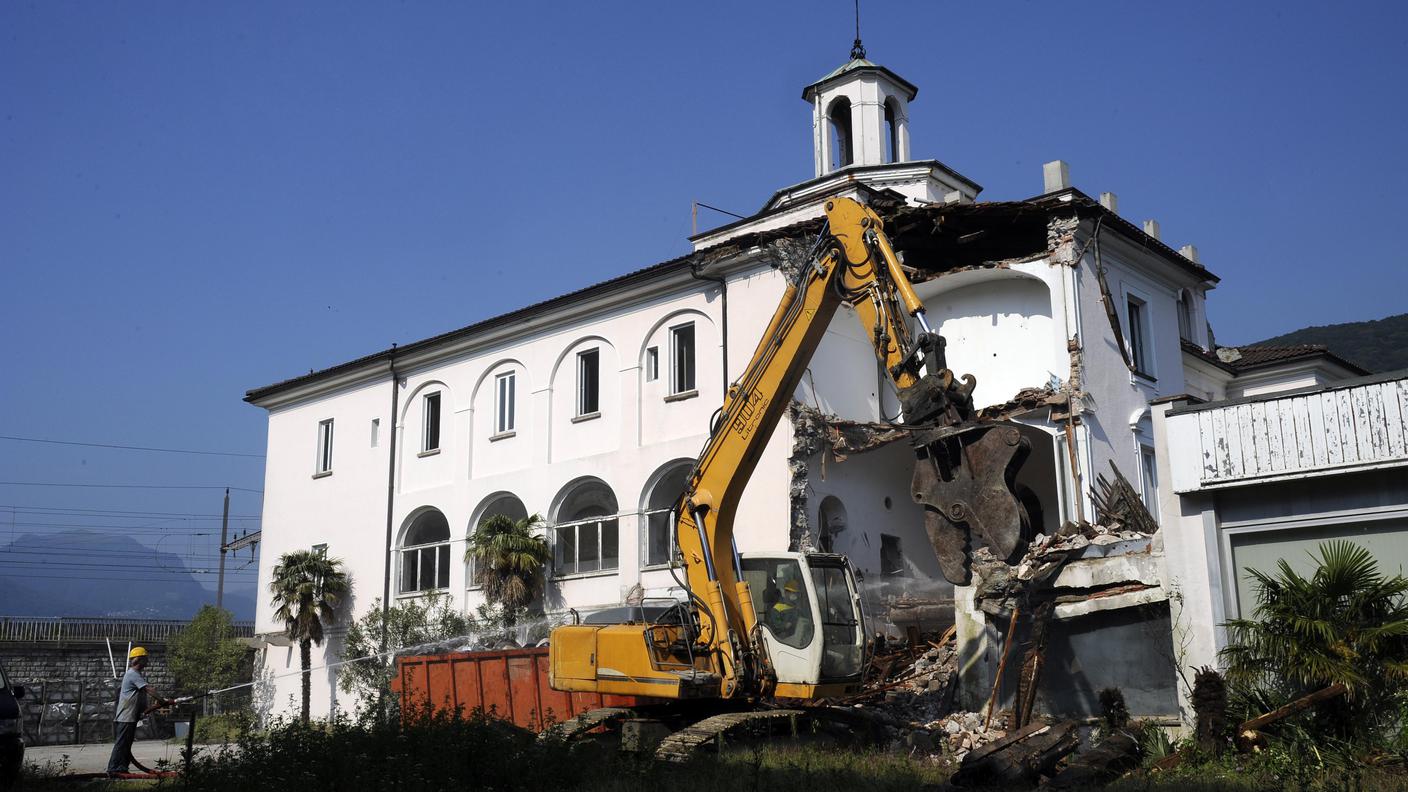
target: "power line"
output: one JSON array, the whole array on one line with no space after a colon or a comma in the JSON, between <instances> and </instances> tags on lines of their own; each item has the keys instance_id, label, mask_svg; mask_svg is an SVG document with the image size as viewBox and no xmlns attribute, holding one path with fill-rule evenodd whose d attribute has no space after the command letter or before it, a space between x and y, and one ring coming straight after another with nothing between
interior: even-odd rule
<instances>
[{"instance_id":1,"label":"power line","mask_svg":"<svg viewBox=\"0 0 1408 792\"><path fill-rule=\"evenodd\" d=\"M7 577L14 579L54 579L76 581L92 581L96 580L130 582L140 582L151 578L134 577L91 576L77 575L31 575L7 573ZM207 574L214 574L213 571Z\"/></svg>"},{"instance_id":2,"label":"power line","mask_svg":"<svg viewBox=\"0 0 1408 792\"><path fill-rule=\"evenodd\" d=\"M61 506L42 506L7 504L0 504L0 509L6 509L11 511L40 510L47 512L89 512L112 516L121 515L156 516L221 519L222 515L218 513L162 512L156 511L138 511ZM230 519L258 519L259 515L235 515L231 514Z\"/></svg>"},{"instance_id":3,"label":"power line","mask_svg":"<svg viewBox=\"0 0 1408 792\"><path fill-rule=\"evenodd\" d=\"M130 571L143 574L162 572L174 574L203 573L207 571L204 566L198 564L195 568L158 565L154 563L137 565L135 557L132 561L115 559L108 561L55 560L33 559L7 559L0 553L0 565L23 566L48 566L60 569L72 567L99 567ZM79 558L93 558L96 556L79 556ZM144 554L138 557L151 557Z\"/></svg>"},{"instance_id":4,"label":"power line","mask_svg":"<svg viewBox=\"0 0 1408 792\"><path fill-rule=\"evenodd\" d=\"M84 488L153 489L188 489L221 490L227 489L257 494L263 494L262 490L222 485L159 485L137 484L107 484L85 483L33 482L0 481L0 485L7 486L71 487Z\"/></svg>"},{"instance_id":5,"label":"power line","mask_svg":"<svg viewBox=\"0 0 1408 792\"><path fill-rule=\"evenodd\" d=\"M0 440L60 445L91 447L126 450L197 455L224 456L264 459L265 455L234 452L199 450L175 449L86 442L68 441L14 436L0 435Z\"/></svg>"},{"instance_id":6,"label":"power line","mask_svg":"<svg viewBox=\"0 0 1408 792\"><path fill-rule=\"evenodd\" d=\"M9 524L14 527L81 529L96 529L129 530L150 529L155 531L177 533L185 531L198 530L197 526L184 527L178 526L133 525L94 523L68 523L15 521ZM0 523L1 528L4 523Z\"/></svg>"}]
</instances>

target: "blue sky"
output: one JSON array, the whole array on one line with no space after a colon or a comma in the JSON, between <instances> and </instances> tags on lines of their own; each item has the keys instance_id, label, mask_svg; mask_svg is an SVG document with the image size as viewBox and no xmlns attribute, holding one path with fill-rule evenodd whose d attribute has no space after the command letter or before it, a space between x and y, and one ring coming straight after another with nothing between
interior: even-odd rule
<instances>
[{"instance_id":1,"label":"blue sky","mask_svg":"<svg viewBox=\"0 0 1408 792\"><path fill-rule=\"evenodd\" d=\"M0 330L0 435L262 454L264 414L240 401L245 390L447 330L686 252L692 199L749 214L775 189L811 177L809 112L800 88L846 60L853 34L849 1L751 3L7 3L0 6ZM1223 278L1208 309L1221 343L1245 343L1303 326L1381 317L1408 310L1408 250L1396 236L1408 214L1408 114L1402 102L1408 57L1408 7L1401 4L1213 3L870 3L861 12L869 56L920 86L910 114L915 158L937 158L984 186L983 199L1025 198L1041 192L1041 163L1061 157L1084 192L1116 191L1128 219L1158 218L1169 244L1197 244L1205 264ZM263 487L259 460L0 442L0 481ZM220 491L0 486L0 544L11 506L218 514ZM210 521L150 522L188 531L161 547L188 546L192 565L208 567ZM258 515L258 492L235 492L233 512ZM163 534L133 533L153 545Z\"/></svg>"}]
</instances>

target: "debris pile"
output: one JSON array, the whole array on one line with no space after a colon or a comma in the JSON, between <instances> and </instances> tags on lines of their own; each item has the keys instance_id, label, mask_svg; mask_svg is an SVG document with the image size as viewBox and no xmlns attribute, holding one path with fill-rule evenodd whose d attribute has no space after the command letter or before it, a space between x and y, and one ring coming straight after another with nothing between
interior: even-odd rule
<instances>
[{"instance_id":1,"label":"debris pile","mask_svg":"<svg viewBox=\"0 0 1408 792\"><path fill-rule=\"evenodd\" d=\"M951 715L928 724L928 728L945 742L948 753L954 762L962 762L970 752L1007 737L1007 726L1005 714L999 713L989 725L981 714L972 712L952 713Z\"/></svg>"},{"instance_id":2,"label":"debris pile","mask_svg":"<svg viewBox=\"0 0 1408 792\"><path fill-rule=\"evenodd\" d=\"M865 691L844 701L885 726L891 738L891 747L898 751L952 763L960 762L972 751L1007 736L1007 714L999 713L989 721L982 713L953 711L957 677L957 653L954 641L955 630L951 628L940 636L918 640L914 645L878 651L870 664Z\"/></svg>"}]
</instances>

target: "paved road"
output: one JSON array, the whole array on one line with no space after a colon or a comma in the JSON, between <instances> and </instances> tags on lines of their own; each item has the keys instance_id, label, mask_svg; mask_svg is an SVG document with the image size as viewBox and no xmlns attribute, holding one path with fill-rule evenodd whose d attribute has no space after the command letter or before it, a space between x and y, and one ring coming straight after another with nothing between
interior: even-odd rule
<instances>
[{"instance_id":1,"label":"paved road","mask_svg":"<svg viewBox=\"0 0 1408 792\"><path fill-rule=\"evenodd\" d=\"M111 753L112 744L70 744L62 745L28 746L25 752L25 762L43 766L50 763L58 764L67 755L69 764L67 772L73 773L104 772ZM146 740L133 743L133 754L138 761L155 770L159 761L165 760L174 767L180 763L183 744L173 744L160 740Z\"/></svg>"}]
</instances>

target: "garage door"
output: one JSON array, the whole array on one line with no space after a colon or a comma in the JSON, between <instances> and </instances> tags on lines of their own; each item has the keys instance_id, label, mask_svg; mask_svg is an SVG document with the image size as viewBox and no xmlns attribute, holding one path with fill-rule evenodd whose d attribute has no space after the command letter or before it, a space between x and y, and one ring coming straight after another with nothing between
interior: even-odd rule
<instances>
[{"instance_id":1,"label":"garage door","mask_svg":"<svg viewBox=\"0 0 1408 792\"><path fill-rule=\"evenodd\" d=\"M1408 520L1396 519L1320 526L1308 528L1249 531L1232 535L1231 544L1236 583L1236 604L1241 616L1250 617L1255 610L1257 589L1255 580L1245 571L1249 568L1275 575L1280 559L1285 559L1294 570L1305 576L1312 574L1317 565L1313 557L1318 557L1318 546L1325 541L1340 539L1350 540L1368 549L1378 559L1380 572L1386 574L1408 574Z\"/></svg>"}]
</instances>

